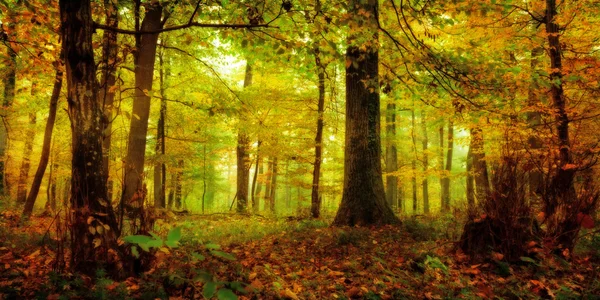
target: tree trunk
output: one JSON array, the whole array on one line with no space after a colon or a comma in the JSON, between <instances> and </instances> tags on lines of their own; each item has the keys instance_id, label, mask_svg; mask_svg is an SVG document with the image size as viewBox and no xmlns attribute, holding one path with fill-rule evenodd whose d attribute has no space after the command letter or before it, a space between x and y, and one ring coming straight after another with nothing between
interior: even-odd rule
<instances>
[{"instance_id":1,"label":"tree trunk","mask_svg":"<svg viewBox=\"0 0 600 300\"><path fill-rule=\"evenodd\" d=\"M57 105L60 95L61 87L62 89L63 73L59 61L56 62L56 72L53 90L50 100L49 115L46 124L41 156L39 164L33 180L31 188L24 207L23 214L26 218L30 216L33 210L46 168L47 168L51 148L53 128L55 123L57 109ZM55 208L55 201L53 201L54 205L50 205L53 211ZM48 180L51 182L52 178Z\"/></svg>"},{"instance_id":2,"label":"tree trunk","mask_svg":"<svg viewBox=\"0 0 600 300\"><path fill-rule=\"evenodd\" d=\"M264 201L263 200L265 210L270 209L270 204L271 188L271 184L273 169L272 159L267 159L267 171L265 175L266 177Z\"/></svg>"},{"instance_id":3,"label":"tree trunk","mask_svg":"<svg viewBox=\"0 0 600 300\"><path fill-rule=\"evenodd\" d=\"M61 29L67 76L67 93L68 111L71 122L72 144L71 207L70 211L71 233L71 267L85 273L93 272L98 264L107 261L108 251L116 245L117 222L110 202L107 198L104 169L102 162L103 158L102 137L104 127L101 120L103 116L101 107L97 100L96 69L92 44L93 24L89 0L59 0L62 25ZM106 230L91 232L89 226L102 227Z\"/></svg>"},{"instance_id":4,"label":"tree trunk","mask_svg":"<svg viewBox=\"0 0 600 300\"><path fill-rule=\"evenodd\" d=\"M113 180L111 179L110 172L112 127L114 105L116 76L116 71L118 60L118 56L117 33L113 31L104 31L103 34L102 58L100 67L102 72L100 83L99 97L104 115L105 129L103 139L103 162L107 184L108 199L112 201ZM118 0L104 0L104 7L106 18L106 25L114 28L118 28L118 11L117 4Z\"/></svg>"},{"instance_id":5,"label":"tree trunk","mask_svg":"<svg viewBox=\"0 0 600 300\"><path fill-rule=\"evenodd\" d=\"M249 174L250 166L249 156L250 140L247 133L242 130L238 131L237 158L237 212L246 212L247 208L248 196ZM247 87L251 85L253 76L251 63L247 62L245 74L244 87ZM240 123L244 122L247 107L243 107L240 117Z\"/></svg>"},{"instance_id":6,"label":"tree trunk","mask_svg":"<svg viewBox=\"0 0 600 300\"><path fill-rule=\"evenodd\" d=\"M442 211L447 212L449 211L451 203L450 184L450 177L452 169L453 154L454 138L454 129L453 122L451 119L448 124L448 134L446 158L446 162L445 171L441 181L442 185Z\"/></svg>"},{"instance_id":7,"label":"tree trunk","mask_svg":"<svg viewBox=\"0 0 600 300\"><path fill-rule=\"evenodd\" d=\"M251 195L252 201L252 210L253 212L257 212L258 207L257 206L256 188L258 175L259 168L259 164L261 159L260 154L260 150L261 142L259 139L257 142L256 158L255 169L253 176L252 185Z\"/></svg>"},{"instance_id":8,"label":"tree trunk","mask_svg":"<svg viewBox=\"0 0 600 300\"><path fill-rule=\"evenodd\" d=\"M160 104L160 114L157 126L157 132L155 152L157 158L154 167L154 190L155 208L165 208L166 196L165 194L166 190L165 186L166 184L166 165L164 161L165 157L165 125L167 104L166 100L165 85L165 74L163 57L162 52L159 58L159 69L160 93L161 97Z\"/></svg>"},{"instance_id":9,"label":"tree trunk","mask_svg":"<svg viewBox=\"0 0 600 300\"><path fill-rule=\"evenodd\" d=\"M417 189L417 162L418 158L417 149L416 137L415 133L416 129L416 121L414 105L414 100L413 102L413 108L411 111L411 133L413 153L413 159L411 164L412 174L412 209L413 213L416 213L418 208Z\"/></svg>"},{"instance_id":10,"label":"tree trunk","mask_svg":"<svg viewBox=\"0 0 600 300\"><path fill-rule=\"evenodd\" d=\"M6 63L4 78L4 98L0 117L2 117L2 122L0 122L0 195L10 195L8 180L6 172L7 167L7 163L9 160L8 149L9 143L8 126L7 128L9 111L14 101L16 86L17 54L14 48L14 44L7 43L7 53L8 59ZM8 36L13 41L16 29L15 11L8 14Z\"/></svg>"},{"instance_id":11,"label":"tree trunk","mask_svg":"<svg viewBox=\"0 0 600 300\"><path fill-rule=\"evenodd\" d=\"M269 208L272 213L275 213L275 207L276 193L277 187L278 165L278 158L274 157L272 161L271 184L269 200L270 198L269 207Z\"/></svg>"},{"instance_id":12,"label":"tree trunk","mask_svg":"<svg viewBox=\"0 0 600 300\"><path fill-rule=\"evenodd\" d=\"M392 99L390 99L386 109L386 131L387 137L385 162L387 175L386 176L386 196L388 205L392 207L397 207L398 193L398 176L389 174L397 171L398 167L398 162L396 142L396 106Z\"/></svg>"},{"instance_id":13,"label":"tree trunk","mask_svg":"<svg viewBox=\"0 0 600 300\"><path fill-rule=\"evenodd\" d=\"M489 178L487 168L487 163L485 157L484 144L483 135L481 129L477 128L473 128L471 131L471 140L470 149L473 163L474 173L474 177L476 185L476 198L478 202L482 202L489 193L490 189Z\"/></svg>"},{"instance_id":14,"label":"tree trunk","mask_svg":"<svg viewBox=\"0 0 600 300\"><path fill-rule=\"evenodd\" d=\"M353 0L349 2L349 12L356 18L362 19L360 30L356 28L350 29L352 33L348 38L348 46L346 54L346 107L346 130L344 168L344 185L341 203L333 223L337 226L347 225L351 226L376 225L395 223L400 222L386 201L382 176L381 157L380 124L380 104L378 68L378 0L361 1Z\"/></svg>"},{"instance_id":15,"label":"tree trunk","mask_svg":"<svg viewBox=\"0 0 600 300\"><path fill-rule=\"evenodd\" d=\"M443 184L445 166L444 165L444 121L442 118L441 124L438 130L439 145L438 160L437 158L438 164L438 170L440 175L439 179L440 183L440 196L441 212L445 212L444 203L443 187L444 183Z\"/></svg>"},{"instance_id":16,"label":"tree trunk","mask_svg":"<svg viewBox=\"0 0 600 300\"><path fill-rule=\"evenodd\" d=\"M26 139L23 152L23 158L22 163L20 169L19 177L17 185L17 203L21 205L25 205L26 200L27 196L27 190L29 174L31 163L31 155L33 151L33 143L35 139L36 112L29 113L29 127L26 132ZM32 94L33 92L33 86L32 88Z\"/></svg>"},{"instance_id":17,"label":"tree trunk","mask_svg":"<svg viewBox=\"0 0 600 300\"><path fill-rule=\"evenodd\" d=\"M424 214L429 214L430 209L429 206L428 178L429 159L428 150L428 136L426 122L426 114L422 109L421 114L421 124L423 135L422 143L423 149L423 177L422 182L423 204Z\"/></svg>"},{"instance_id":18,"label":"tree trunk","mask_svg":"<svg viewBox=\"0 0 600 300\"><path fill-rule=\"evenodd\" d=\"M137 51L135 57L135 96L133 104L128 143L127 153L124 164L125 174L123 190L123 200L129 207L139 207L143 204L138 201L133 202L135 193L143 190L144 164L145 159L146 139L147 134L151 100L150 94L152 87L158 36L160 34L144 34L139 37L139 42L136 46ZM162 9L161 5L156 2L152 2L152 4L147 5L144 19L141 26L141 31L149 31L161 29L163 25L161 21Z\"/></svg>"},{"instance_id":19,"label":"tree trunk","mask_svg":"<svg viewBox=\"0 0 600 300\"><path fill-rule=\"evenodd\" d=\"M255 195L254 196L256 201L253 200L253 209L255 213L259 211L260 209L260 202L263 183L264 178L264 168L263 159L262 157L258 157L257 162L257 170L258 174L257 179Z\"/></svg>"},{"instance_id":20,"label":"tree trunk","mask_svg":"<svg viewBox=\"0 0 600 300\"><path fill-rule=\"evenodd\" d=\"M176 173L175 191L174 200L174 204L176 208L177 209L181 209L182 205L182 199L183 193L182 195L183 183L183 177L184 161L179 159L178 164L178 169Z\"/></svg>"},{"instance_id":21,"label":"tree trunk","mask_svg":"<svg viewBox=\"0 0 600 300\"><path fill-rule=\"evenodd\" d=\"M475 204L474 186L473 165L473 156L471 147L469 147L466 164L466 170L467 174L466 179L466 196L469 209L470 208L474 208Z\"/></svg>"},{"instance_id":22,"label":"tree trunk","mask_svg":"<svg viewBox=\"0 0 600 300\"><path fill-rule=\"evenodd\" d=\"M318 113L317 128L315 140L315 155L312 186L311 199L311 214L313 218L320 218L321 200L319 191L322 157L323 138L324 116L325 92L325 67L321 61L319 47L315 48L315 49L315 59L318 76L318 90L319 94L318 99Z\"/></svg>"}]
</instances>

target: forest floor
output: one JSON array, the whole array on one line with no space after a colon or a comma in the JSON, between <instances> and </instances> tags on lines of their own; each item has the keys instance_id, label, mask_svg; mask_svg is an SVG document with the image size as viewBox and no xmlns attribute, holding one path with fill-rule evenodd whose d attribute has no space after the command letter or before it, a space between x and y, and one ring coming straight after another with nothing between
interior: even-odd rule
<instances>
[{"instance_id":1,"label":"forest floor","mask_svg":"<svg viewBox=\"0 0 600 300\"><path fill-rule=\"evenodd\" d=\"M138 276L115 282L98 270L95 280L83 275L59 273L52 271L57 249L52 247L51 217L35 217L26 224L19 224L17 214L3 212L0 216L0 299L204 299L213 295L222 299L232 299L230 291L234 291L242 299L600 299L600 244L591 244L590 234L580 244L585 245L567 261L548 254L522 258L518 263L507 264L501 255L475 263L456 250L454 242L459 238L462 225L454 216L431 218L406 218L403 225L377 228L334 228L328 226L327 220L319 221L232 215L184 216L160 225L156 236L165 236L173 223L182 229L180 247L157 250L149 268Z\"/></svg>"}]
</instances>

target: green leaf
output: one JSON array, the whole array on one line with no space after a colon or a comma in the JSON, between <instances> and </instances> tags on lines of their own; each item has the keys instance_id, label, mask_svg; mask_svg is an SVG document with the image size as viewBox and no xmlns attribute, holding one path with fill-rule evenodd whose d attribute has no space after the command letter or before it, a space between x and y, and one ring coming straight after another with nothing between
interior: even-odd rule
<instances>
[{"instance_id":1,"label":"green leaf","mask_svg":"<svg viewBox=\"0 0 600 300\"><path fill-rule=\"evenodd\" d=\"M196 260L201 261L205 260L205 256L201 254L196 252L192 252L191 254L192 258Z\"/></svg>"},{"instance_id":2,"label":"green leaf","mask_svg":"<svg viewBox=\"0 0 600 300\"><path fill-rule=\"evenodd\" d=\"M204 284L203 291L203 296L207 299L209 299L213 297L216 291L217 286L215 282L213 281L209 281Z\"/></svg>"},{"instance_id":3,"label":"green leaf","mask_svg":"<svg viewBox=\"0 0 600 300\"><path fill-rule=\"evenodd\" d=\"M224 289L220 289L217 293L217 298L220 300L237 300L238 298L230 289L222 288Z\"/></svg>"},{"instance_id":4,"label":"green leaf","mask_svg":"<svg viewBox=\"0 0 600 300\"><path fill-rule=\"evenodd\" d=\"M533 259L529 257L523 257L525 256L521 257L520 256L520 260L524 262L527 262L533 264L537 266L540 266L537 261L536 261Z\"/></svg>"},{"instance_id":5,"label":"green leaf","mask_svg":"<svg viewBox=\"0 0 600 300\"><path fill-rule=\"evenodd\" d=\"M167 247L172 248L178 248L178 246L179 246L177 241L174 241L168 240L164 242Z\"/></svg>"},{"instance_id":6,"label":"green leaf","mask_svg":"<svg viewBox=\"0 0 600 300\"><path fill-rule=\"evenodd\" d=\"M133 235L131 236L127 236L123 238L124 241L129 243L136 244L143 244L147 243L152 240L151 237L143 235Z\"/></svg>"},{"instance_id":7,"label":"green leaf","mask_svg":"<svg viewBox=\"0 0 600 300\"><path fill-rule=\"evenodd\" d=\"M132 246L131 251L132 255L137 258L139 258L139 254L138 250L136 246Z\"/></svg>"},{"instance_id":8,"label":"green leaf","mask_svg":"<svg viewBox=\"0 0 600 300\"><path fill-rule=\"evenodd\" d=\"M147 243L148 247L153 248L159 248L163 245L163 241L159 239L155 240L152 240Z\"/></svg>"},{"instance_id":9,"label":"green leaf","mask_svg":"<svg viewBox=\"0 0 600 300\"><path fill-rule=\"evenodd\" d=\"M212 250L211 253L214 256L222 258L233 261L237 259L232 255L228 253L222 252L223 251Z\"/></svg>"},{"instance_id":10,"label":"green leaf","mask_svg":"<svg viewBox=\"0 0 600 300\"><path fill-rule=\"evenodd\" d=\"M176 228L172 228L169 232L167 238L168 241L178 242L181 238L181 227L174 227Z\"/></svg>"},{"instance_id":11,"label":"green leaf","mask_svg":"<svg viewBox=\"0 0 600 300\"><path fill-rule=\"evenodd\" d=\"M239 292L243 294L247 294L247 292L245 288L243 283L238 281L233 281L235 282L231 282L228 284L230 288Z\"/></svg>"},{"instance_id":12,"label":"green leaf","mask_svg":"<svg viewBox=\"0 0 600 300\"><path fill-rule=\"evenodd\" d=\"M220 245L212 243L208 243L204 245L205 247L206 248L210 250L220 249L221 248Z\"/></svg>"}]
</instances>

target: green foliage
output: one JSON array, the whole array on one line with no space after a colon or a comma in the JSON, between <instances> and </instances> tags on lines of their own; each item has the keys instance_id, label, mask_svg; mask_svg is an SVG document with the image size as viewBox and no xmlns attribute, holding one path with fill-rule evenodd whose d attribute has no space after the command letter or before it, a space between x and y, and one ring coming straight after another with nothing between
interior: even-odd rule
<instances>
[{"instance_id":1,"label":"green foliage","mask_svg":"<svg viewBox=\"0 0 600 300\"><path fill-rule=\"evenodd\" d=\"M170 248L177 248L179 245L179 241L181 238L181 227L173 227L169 232L167 236L166 240L164 240L157 235L151 232L151 236L140 235L136 235L126 236L123 239L125 242L139 246L143 251L149 252L153 248L162 248L163 244ZM132 246L131 250L133 254L136 258L140 256L136 246Z\"/></svg>"},{"instance_id":2,"label":"green foliage","mask_svg":"<svg viewBox=\"0 0 600 300\"><path fill-rule=\"evenodd\" d=\"M407 218L403 223L407 232L411 235L411 237L417 241L429 241L436 240L440 235L439 228L434 227L430 224L421 222L415 218Z\"/></svg>"},{"instance_id":3,"label":"green foliage","mask_svg":"<svg viewBox=\"0 0 600 300\"><path fill-rule=\"evenodd\" d=\"M425 260L424 262L425 266L426 266L432 269L438 269L442 271L446 274L448 273L448 268L439 258L434 256L434 257L427 255Z\"/></svg>"}]
</instances>

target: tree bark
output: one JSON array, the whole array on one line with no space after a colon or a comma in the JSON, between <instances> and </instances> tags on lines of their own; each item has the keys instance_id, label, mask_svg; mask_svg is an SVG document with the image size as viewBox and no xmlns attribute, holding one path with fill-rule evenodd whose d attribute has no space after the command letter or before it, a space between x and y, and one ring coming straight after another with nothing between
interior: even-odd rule
<instances>
[{"instance_id":1,"label":"tree bark","mask_svg":"<svg viewBox=\"0 0 600 300\"><path fill-rule=\"evenodd\" d=\"M487 163L485 158L484 143L483 137L482 130L478 128L472 128L471 131L471 140L470 149L473 163L475 184L476 184L476 198L478 202L482 202L489 193L490 189L489 178L487 168Z\"/></svg>"},{"instance_id":2,"label":"tree bark","mask_svg":"<svg viewBox=\"0 0 600 300\"><path fill-rule=\"evenodd\" d=\"M8 59L6 62L6 72L4 76L4 89L3 93L4 99L2 104L0 128L0 195L10 195L8 180L6 172L7 164L9 160L8 148L9 144L9 129L7 126L9 123L9 111L14 101L16 86L17 54L13 43L7 43L7 53ZM15 12L8 13L8 37L12 39L16 30Z\"/></svg>"},{"instance_id":3,"label":"tree bark","mask_svg":"<svg viewBox=\"0 0 600 300\"><path fill-rule=\"evenodd\" d=\"M52 135L56 117L57 107L63 80L63 73L61 69L59 59L56 63L56 72L53 90L50 100L49 115L46 124L41 156L39 164L32 183L31 188L24 207L23 214L27 219L31 214L37 198L44 174L48 164L52 141ZM54 205L50 205L53 211L55 208L55 200ZM52 178L48 180L51 182ZM51 203L50 199L47 200Z\"/></svg>"},{"instance_id":4,"label":"tree bark","mask_svg":"<svg viewBox=\"0 0 600 300\"><path fill-rule=\"evenodd\" d=\"M438 129L439 146L438 159L437 158L438 164L438 169L440 176L439 175L440 187L440 196L441 212L444 212L444 206L443 183L445 166L444 163L444 127L445 123L443 119L441 122L442 123Z\"/></svg>"},{"instance_id":5,"label":"tree bark","mask_svg":"<svg viewBox=\"0 0 600 300\"><path fill-rule=\"evenodd\" d=\"M360 23L360 30L351 30L352 34L348 38L348 46L346 54L346 130L344 168L344 185L341 203L333 223L335 226L376 225L398 223L399 221L386 201L382 175L381 158L380 123L380 93L378 74L378 0L361 1L353 0L349 2L349 13ZM368 12L360 15L359 12Z\"/></svg>"},{"instance_id":6,"label":"tree bark","mask_svg":"<svg viewBox=\"0 0 600 300\"><path fill-rule=\"evenodd\" d=\"M181 209L182 205L183 193L182 195L183 187L183 177L184 161L179 159L178 164L178 169L176 173L175 191L174 200L174 204L177 209Z\"/></svg>"},{"instance_id":7,"label":"tree bark","mask_svg":"<svg viewBox=\"0 0 600 300\"><path fill-rule=\"evenodd\" d=\"M469 147L466 164L466 170L467 174L466 179L466 196L469 209L470 208L474 208L475 204L474 186L473 165L473 158L472 149L473 148Z\"/></svg>"},{"instance_id":8,"label":"tree bark","mask_svg":"<svg viewBox=\"0 0 600 300\"><path fill-rule=\"evenodd\" d=\"M144 34L139 37L139 42L136 42L135 67L135 96L133 104L128 143L127 153L124 164L125 174L123 192L123 200L129 207L139 207L143 204L138 201L133 202L135 193L143 191L144 166L147 134L151 100L150 93L152 89L157 43L159 34ZM162 28L163 24L161 20L162 12L162 6L157 2L153 2L146 7L146 13L141 25L141 31L148 31L158 30Z\"/></svg>"},{"instance_id":9,"label":"tree bark","mask_svg":"<svg viewBox=\"0 0 600 300\"><path fill-rule=\"evenodd\" d=\"M391 98L390 101L387 105L386 110L386 132L387 136L385 161L386 169L386 194L386 199L388 204L392 207L398 207L398 176L389 174L398 171L398 159L396 143L396 105Z\"/></svg>"},{"instance_id":10,"label":"tree bark","mask_svg":"<svg viewBox=\"0 0 600 300\"><path fill-rule=\"evenodd\" d=\"M159 80L161 100L160 101L160 114L157 126L157 132L155 152L156 158L154 168L154 190L155 208L165 208L166 196L166 165L164 161L166 152L165 141L165 125L167 105L165 87L165 74L163 57L162 52L159 58Z\"/></svg>"},{"instance_id":11,"label":"tree bark","mask_svg":"<svg viewBox=\"0 0 600 300\"><path fill-rule=\"evenodd\" d=\"M108 199L112 201L113 182L110 175L111 148L112 128L116 79L116 70L118 62L117 32L105 30L103 33L102 57L100 67L102 71L100 83L99 98L102 104L102 109L104 113L104 121L106 126L103 137L103 162L107 184ZM104 0L104 7L107 26L118 28L118 11L117 4L118 0Z\"/></svg>"},{"instance_id":12,"label":"tree bark","mask_svg":"<svg viewBox=\"0 0 600 300\"><path fill-rule=\"evenodd\" d=\"M325 66L321 63L320 51L317 46L315 49L315 60L317 69L318 81L318 113L317 128L315 140L315 155L312 186L311 199L311 213L313 218L319 218L321 209L321 199L319 191L322 158L323 138L324 116L325 92Z\"/></svg>"},{"instance_id":13,"label":"tree bark","mask_svg":"<svg viewBox=\"0 0 600 300\"><path fill-rule=\"evenodd\" d=\"M541 171L542 162L538 158L540 154L539 152L542 147L543 143L535 129L541 124L541 112L532 109L540 102L538 94L539 85L535 80L533 75L538 72L539 56L542 54L543 48L537 47L531 51L531 82L529 86L528 97L528 107L533 110L526 113L526 117L530 132L528 139L529 150L532 154L530 158L532 165L531 169L528 173L529 188L530 196L536 193L540 193L543 187L543 175Z\"/></svg>"},{"instance_id":14,"label":"tree bark","mask_svg":"<svg viewBox=\"0 0 600 300\"><path fill-rule=\"evenodd\" d=\"M23 158L20 169L19 176L17 184L17 203L21 205L25 205L26 200L27 196L27 190L29 174L31 163L31 155L33 151L33 143L35 139L36 112L29 113L29 127L26 131L27 138L25 142L23 153ZM32 94L33 92L33 86L32 88Z\"/></svg>"},{"instance_id":15,"label":"tree bark","mask_svg":"<svg viewBox=\"0 0 600 300\"><path fill-rule=\"evenodd\" d=\"M258 204L257 200L258 198L256 194L257 194L257 182L259 170L259 164L261 164L260 149L261 143L262 143L259 139L257 142L256 158L255 169L253 176L252 185L251 197L252 199L252 211L256 213L257 211L258 213ZM260 189L260 184L259 187Z\"/></svg>"},{"instance_id":16,"label":"tree bark","mask_svg":"<svg viewBox=\"0 0 600 300\"><path fill-rule=\"evenodd\" d=\"M430 210L429 203L428 176L429 161L428 148L428 136L426 120L426 114L422 109L421 114L421 124L423 135L422 143L423 151L423 175L422 184L423 204L424 214L429 214Z\"/></svg>"},{"instance_id":17,"label":"tree bark","mask_svg":"<svg viewBox=\"0 0 600 300\"><path fill-rule=\"evenodd\" d=\"M418 158L417 149L416 137L415 133L416 129L416 119L415 115L414 102L413 103L413 108L411 111L411 133L413 153L413 159L411 164L412 176L412 209L413 213L416 213L418 208L417 187L417 162Z\"/></svg>"},{"instance_id":18,"label":"tree bark","mask_svg":"<svg viewBox=\"0 0 600 300\"><path fill-rule=\"evenodd\" d=\"M272 157L271 159L267 159L267 171L265 175L266 177L265 189L264 200L264 208L265 210L270 209L270 205L271 199L270 201L271 191L271 183L273 170Z\"/></svg>"},{"instance_id":19,"label":"tree bark","mask_svg":"<svg viewBox=\"0 0 600 300\"><path fill-rule=\"evenodd\" d=\"M272 213L275 213L275 207L276 195L277 187L278 165L278 158L274 157L271 163L272 165L271 169L272 169L270 194L269 198L270 200L269 204L269 208Z\"/></svg>"},{"instance_id":20,"label":"tree bark","mask_svg":"<svg viewBox=\"0 0 600 300\"><path fill-rule=\"evenodd\" d=\"M248 196L249 174L250 166L249 156L250 140L248 134L242 130L238 130L237 157L237 212L246 212L247 208ZM251 63L247 62L245 74L244 87L245 88L251 85L253 76ZM243 106L240 117L240 124L245 120L245 115L248 108Z\"/></svg>"},{"instance_id":21,"label":"tree bark","mask_svg":"<svg viewBox=\"0 0 600 300\"><path fill-rule=\"evenodd\" d=\"M450 177L452 169L453 154L454 138L454 129L453 122L451 119L448 124L448 134L446 158L446 162L445 171L443 176L441 180L442 196L442 211L447 212L449 211L451 203L450 184Z\"/></svg>"},{"instance_id":22,"label":"tree bark","mask_svg":"<svg viewBox=\"0 0 600 300\"><path fill-rule=\"evenodd\" d=\"M116 243L117 222L110 202L107 198L104 169L102 163L103 155L102 140L104 127L102 121L103 113L97 97L96 69L92 44L93 22L89 0L59 0L61 19L61 34L66 67L68 112L71 120L72 148L72 163L70 211L71 247L71 266L76 270L89 273L101 262L107 262L108 252ZM102 227L106 230L91 232L88 226Z\"/></svg>"}]
</instances>

